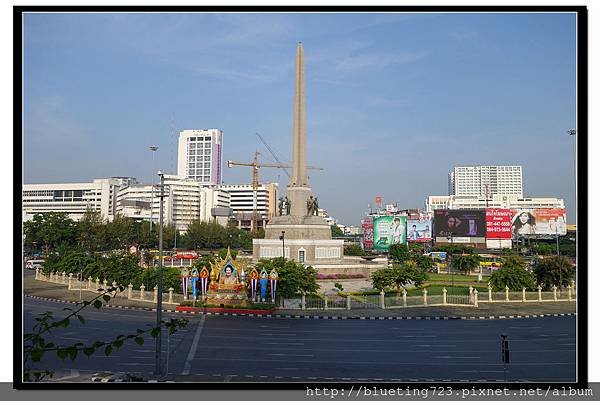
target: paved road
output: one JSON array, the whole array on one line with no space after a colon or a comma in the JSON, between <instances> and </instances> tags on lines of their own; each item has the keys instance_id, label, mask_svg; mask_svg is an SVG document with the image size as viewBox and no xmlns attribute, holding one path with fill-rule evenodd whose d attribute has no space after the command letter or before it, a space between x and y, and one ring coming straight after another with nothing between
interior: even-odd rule
<instances>
[{"instance_id":1,"label":"paved road","mask_svg":"<svg viewBox=\"0 0 600 401\"><path fill-rule=\"evenodd\" d=\"M511 362L506 377L508 381L565 381L576 380L575 317L555 317L491 320L331 320L209 316L192 316L187 328L163 341L164 367L169 349L169 378L178 381L277 381L412 380L493 381L505 379L500 357L500 334L507 334L510 342ZM83 356L74 361L62 361L55 357L48 358L45 363L58 371L57 376L74 381L88 373L102 371L126 372L149 375L154 369L154 339L149 337L143 346L132 344L124 346L109 356L99 353L89 358ZM83 325L75 320L70 327L55 332L55 341L63 344L109 339L121 334L131 334L138 328L151 327L156 315L151 312L108 309L85 311L87 322ZM65 305L25 298L25 328L31 327L36 314L50 309L60 316Z\"/></svg>"}]
</instances>

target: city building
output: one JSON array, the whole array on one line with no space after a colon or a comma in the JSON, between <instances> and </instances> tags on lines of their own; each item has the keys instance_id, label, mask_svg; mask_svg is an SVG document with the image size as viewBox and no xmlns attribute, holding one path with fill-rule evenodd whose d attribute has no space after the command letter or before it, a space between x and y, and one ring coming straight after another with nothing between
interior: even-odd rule
<instances>
[{"instance_id":1,"label":"city building","mask_svg":"<svg viewBox=\"0 0 600 401\"><path fill-rule=\"evenodd\" d=\"M178 155L177 176L189 178L199 182L204 185L220 185L222 181L222 148L223 132L217 129L203 129L199 130L184 130L179 133L178 148Z\"/></svg>"},{"instance_id":2,"label":"city building","mask_svg":"<svg viewBox=\"0 0 600 401\"><path fill-rule=\"evenodd\" d=\"M216 221L225 226L232 212L229 210L230 196L228 192L215 187L206 187L192 179L171 175L164 175L164 181L165 187L164 212L163 220L165 224L173 224L182 232L186 232L188 224L195 220L206 221ZM117 194L115 212L137 220L152 220L155 224L159 221L160 206L159 189L150 185L130 185L120 189Z\"/></svg>"},{"instance_id":3,"label":"city building","mask_svg":"<svg viewBox=\"0 0 600 401\"><path fill-rule=\"evenodd\" d=\"M490 197L494 195L515 195L521 198L523 197L523 189L522 166L457 166L448 175L448 195L463 196Z\"/></svg>"},{"instance_id":4,"label":"city building","mask_svg":"<svg viewBox=\"0 0 600 401\"><path fill-rule=\"evenodd\" d=\"M68 217L76 221L80 220L83 215L88 209L94 212L99 212L104 219L112 220L115 210L116 193L121 185L129 185L126 183L137 183L136 179L131 177L116 177L104 179L95 179L91 182L87 183L28 184L23 185L22 201L23 207L23 217L24 221L32 219L34 214L50 212L60 212L67 213Z\"/></svg>"},{"instance_id":5,"label":"city building","mask_svg":"<svg viewBox=\"0 0 600 401\"><path fill-rule=\"evenodd\" d=\"M230 206L234 217L238 223L238 228L251 230L254 213L254 190L251 184L224 184L218 187L230 194ZM277 209L278 205L278 183L267 183L258 185L256 194L257 228L264 228L267 222L278 213Z\"/></svg>"},{"instance_id":6,"label":"city building","mask_svg":"<svg viewBox=\"0 0 600 401\"><path fill-rule=\"evenodd\" d=\"M452 195L446 196L428 196L425 201L425 211L429 212L440 209L485 209L486 207L493 208L524 209L529 208L533 209L540 208L564 208L564 199L549 197L522 197L515 195L498 195L493 195L487 199L480 196L456 196Z\"/></svg>"}]
</instances>

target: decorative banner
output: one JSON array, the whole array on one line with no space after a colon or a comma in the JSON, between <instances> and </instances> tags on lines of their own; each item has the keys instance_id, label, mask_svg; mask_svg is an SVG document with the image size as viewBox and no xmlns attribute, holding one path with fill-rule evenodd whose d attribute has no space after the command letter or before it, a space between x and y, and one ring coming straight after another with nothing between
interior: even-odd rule
<instances>
[{"instance_id":1,"label":"decorative banner","mask_svg":"<svg viewBox=\"0 0 600 401\"><path fill-rule=\"evenodd\" d=\"M209 273L206 267L203 267L200 273L201 286L202 296L204 298L206 297L207 287L209 279Z\"/></svg>"},{"instance_id":2,"label":"decorative banner","mask_svg":"<svg viewBox=\"0 0 600 401\"><path fill-rule=\"evenodd\" d=\"M511 214L511 209L487 208L486 211L486 239L511 239L512 235Z\"/></svg>"},{"instance_id":3,"label":"decorative banner","mask_svg":"<svg viewBox=\"0 0 600 401\"><path fill-rule=\"evenodd\" d=\"M268 274L264 268L263 268L260 274L260 280L261 298L262 302L265 302L267 289L268 279Z\"/></svg>"},{"instance_id":4,"label":"decorative banner","mask_svg":"<svg viewBox=\"0 0 600 401\"><path fill-rule=\"evenodd\" d=\"M190 281L192 288L194 301L195 300L197 299L197 285L199 274L197 268L194 267L191 272L191 276Z\"/></svg>"},{"instance_id":5,"label":"decorative banner","mask_svg":"<svg viewBox=\"0 0 600 401\"><path fill-rule=\"evenodd\" d=\"M395 216L378 216L373 219L373 242L374 240L373 249L376 250L387 251L392 244L406 244L406 224L407 216L401 215L397 215Z\"/></svg>"},{"instance_id":6,"label":"decorative banner","mask_svg":"<svg viewBox=\"0 0 600 401\"><path fill-rule=\"evenodd\" d=\"M276 289L278 278L278 274L275 269L276 268L273 268L270 273L269 279L270 277L271 290L271 294L272 302L275 302Z\"/></svg>"},{"instance_id":7,"label":"decorative banner","mask_svg":"<svg viewBox=\"0 0 600 401\"><path fill-rule=\"evenodd\" d=\"M258 280L258 276L259 276L257 271L256 268L253 268L250 273L251 293L251 299L254 300L257 288Z\"/></svg>"},{"instance_id":8,"label":"decorative banner","mask_svg":"<svg viewBox=\"0 0 600 401\"><path fill-rule=\"evenodd\" d=\"M187 268L183 268L181 271L182 285L184 300L188 300L188 294L189 276L189 272Z\"/></svg>"}]
</instances>

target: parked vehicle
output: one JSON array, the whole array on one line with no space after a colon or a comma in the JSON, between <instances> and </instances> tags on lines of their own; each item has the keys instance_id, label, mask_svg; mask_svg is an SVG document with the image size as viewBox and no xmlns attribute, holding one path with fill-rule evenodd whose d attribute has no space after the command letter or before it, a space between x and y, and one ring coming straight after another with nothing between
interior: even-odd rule
<instances>
[{"instance_id":1,"label":"parked vehicle","mask_svg":"<svg viewBox=\"0 0 600 401\"><path fill-rule=\"evenodd\" d=\"M25 266L26 269L35 269L39 267L41 268L44 262L44 260L42 259L33 259L26 261Z\"/></svg>"}]
</instances>

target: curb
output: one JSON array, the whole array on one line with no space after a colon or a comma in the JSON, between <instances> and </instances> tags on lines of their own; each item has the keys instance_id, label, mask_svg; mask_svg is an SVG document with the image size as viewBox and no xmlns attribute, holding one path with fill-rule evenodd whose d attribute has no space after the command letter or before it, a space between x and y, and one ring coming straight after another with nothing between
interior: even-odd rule
<instances>
[{"instance_id":1,"label":"curb","mask_svg":"<svg viewBox=\"0 0 600 401\"><path fill-rule=\"evenodd\" d=\"M311 315L294 315L290 314L272 315L260 315L240 313L200 312L194 312L171 310L162 309L162 311L168 313L173 313L185 315L229 316L240 316L273 319L284 319L288 318L295 319L311 319L334 320L481 320L504 319L520 319L531 318L554 317L577 316L577 313L530 314L526 315L510 315L488 316L376 316L333 316ZM25 294L24 297L57 303L78 304L76 302ZM103 307L132 310L148 311L155 312L157 308L135 307L105 304Z\"/></svg>"}]
</instances>

